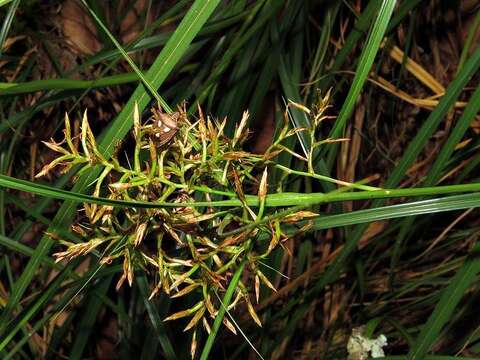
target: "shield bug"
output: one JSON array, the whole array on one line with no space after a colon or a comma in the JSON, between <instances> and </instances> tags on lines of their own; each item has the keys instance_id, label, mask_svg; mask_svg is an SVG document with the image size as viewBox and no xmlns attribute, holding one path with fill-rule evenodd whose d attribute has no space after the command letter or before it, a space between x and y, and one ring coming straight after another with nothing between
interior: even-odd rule
<instances>
[{"instance_id":1,"label":"shield bug","mask_svg":"<svg viewBox=\"0 0 480 360\"><path fill-rule=\"evenodd\" d=\"M169 114L163 113L155 109L152 109L152 115L151 119L153 120L152 129L152 140L161 146L167 143L175 136L179 129L179 123L180 113L176 112Z\"/></svg>"}]
</instances>

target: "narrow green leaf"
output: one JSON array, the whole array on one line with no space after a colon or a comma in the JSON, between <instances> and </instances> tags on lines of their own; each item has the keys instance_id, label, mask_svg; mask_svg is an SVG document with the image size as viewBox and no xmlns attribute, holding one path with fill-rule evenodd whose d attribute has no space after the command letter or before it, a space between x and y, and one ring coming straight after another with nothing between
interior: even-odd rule
<instances>
[{"instance_id":1,"label":"narrow green leaf","mask_svg":"<svg viewBox=\"0 0 480 360\"><path fill-rule=\"evenodd\" d=\"M307 207L312 205L324 203L347 201L381 199L401 197L411 197L480 191L480 183L419 188L399 189L382 189L369 191L349 192L311 193L295 193L291 192L267 194L265 206L270 207L301 206ZM171 207L201 207L205 206L228 207L242 206L242 201L236 197L229 200L178 203L162 202L130 201L111 199L86 195L78 192L59 189L49 186L39 184L25 180L17 179L4 175L0 175L0 187L9 188L32 193L48 197L75 202L88 203L121 207L154 208ZM258 197L254 195L246 195L245 200L248 205L257 207L260 203Z\"/></svg>"},{"instance_id":2,"label":"narrow green leaf","mask_svg":"<svg viewBox=\"0 0 480 360\"><path fill-rule=\"evenodd\" d=\"M65 267L50 283L42 292L36 301L30 307L26 309L14 319L10 318L5 319L2 323L4 328L12 327L7 335L0 337L0 351L6 347L18 331L25 326L30 318L37 312L42 309L46 302L53 297L69 274L71 269ZM30 336L34 333L30 332ZM9 302L12 301L10 297Z\"/></svg>"},{"instance_id":3,"label":"narrow green leaf","mask_svg":"<svg viewBox=\"0 0 480 360\"><path fill-rule=\"evenodd\" d=\"M69 359L73 360L82 359L83 353L86 345L91 334L95 332L95 325L97 317L103 303L100 297L94 292L90 292L86 301L85 307L88 311L83 312L79 322L78 323L78 330L75 337L70 354ZM100 284L96 286L98 293L105 295L112 281L112 276L102 280Z\"/></svg>"},{"instance_id":4,"label":"narrow green leaf","mask_svg":"<svg viewBox=\"0 0 480 360\"><path fill-rule=\"evenodd\" d=\"M418 336L415 343L408 354L407 359L412 360L423 359L438 338L438 335L443 327L449 320L458 303L459 303L465 292L472 284L480 270L480 243L477 243L473 248L470 254L463 265L451 279L447 288L443 290L441 298L430 317Z\"/></svg>"},{"instance_id":5,"label":"narrow green leaf","mask_svg":"<svg viewBox=\"0 0 480 360\"><path fill-rule=\"evenodd\" d=\"M457 195L436 199L432 199L419 201L396 205L385 206L381 207L355 211L347 213L326 216L315 219L311 230L315 230L352 225L402 217L411 216L426 215L440 212L457 210L480 207L480 194L476 193L477 194Z\"/></svg>"},{"instance_id":6,"label":"narrow green leaf","mask_svg":"<svg viewBox=\"0 0 480 360\"><path fill-rule=\"evenodd\" d=\"M454 128L442 148L440 152L436 157L435 161L427 176L425 183L424 181L425 186L430 186L435 184L439 179L444 168L454 151L456 146L463 137L480 110L480 86L478 86L472 95L468 103L461 116L456 123Z\"/></svg>"},{"instance_id":7,"label":"narrow green leaf","mask_svg":"<svg viewBox=\"0 0 480 360\"><path fill-rule=\"evenodd\" d=\"M30 248L30 247L12 239L2 235L0 235L0 245L10 250L26 256L31 256L35 253L35 249ZM50 257L47 256L43 258L42 262L53 268L61 269L61 267L54 262Z\"/></svg>"},{"instance_id":8,"label":"narrow green leaf","mask_svg":"<svg viewBox=\"0 0 480 360\"><path fill-rule=\"evenodd\" d=\"M15 95L39 91L53 90L56 89L62 90L83 89L91 89L110 86L123 84L138 81L139 79L136 73L132 72L109 76L93 80L58 79L36 80L23 83L0 83L0 90L1 88L0 96Z\"/></svg>"},{"instance_id":9,"label":"narrow green leaf","mask_svg":"<svg viewBox=\"0 0 480 360\"><path fill-rule=\"evenodd\" d=\"M214 321L214 323L205 345L200 356L200 360L207 360L217 334L222 322L225 315L226 311L231 301L238 283L243 272L243 269L245 265L245 260L239 266L235 272L232 278L222 301L225 306L220 306L220 307Z\"/></svg>"},{"instance_id":10,"label":"narrow green leaf","mask_svg":"<svg viewBox=\"0 0 480 360\"><path fill-rule=\"evenodd\" d=\"M4 6L5 5L6 5L12 1L14 0L0 0L0 7Z\"/></svg>"},{"instance_id":11,"label":"narrow green leaf","mask_svg":"<svg viewBox=\"0 0 480 360\"><path fill-rule=\"evenodd\" d=\"M7 40L8 33L17 9L19 5L20 1L21 0L14 0L7 12L7 13L3 21L2 26L0 30L0 58L2 57L3 49L6 38ZM4 2L0 3L0 7L7 4L9 2L3 1Z\"/></svg>"},{"instance_id":12,"label":"narrow green leaf","mask_svg":"<svg viewBox=\"0 0 480 360\"><path fill-rule=\"evenodd\" d=\"M155 97L158 104L162 106L167 112L171 113L172 111L166 102L160 96L156 88L154 88L150 82L144 75L113 35L108 29L98 15L96 14L85 0L80 0L83 4L88 10L102 31L102 34L105 34L120 52L123 57L129 64L136 74L142 81L143 85L149 90L151 96Z\"/></svg>"},{"instance_id":13,"label":"narrow green leaf","mask_svg":"<svg viewBox=\"0 0 480 360\"><path fill-rule=\"evenodd\" d=\"M346 39L344 44L336 56L333 64L330 70L330 75L320 82L320 87L324 92L329 88L334 74L335 74L340 70L347 59L348 56L359 42L361 38L367 31L374 16L377 12L380 5L380 0L370 0L367 5L356 21L354 26ZM396 14L392 19L387 29L387 33L392 31L405 17L413 9L423 1L421 0L411 0L400 2L400 6L396 10Z\"/></svg>"},{"instance_id":14,"label":"narrow green leaf","mask_svg":"<svg viewBox=\"0 0 480 360\"><path fill-rule=\"evenodd\" d=\"M367 32L370 25L381 4L379 0L371 0L360 15L355 23L352 30L347 37L343 46L335 57L334 62L330 71L331 75L326 77L324 80L320 81L320 87L323 92L327 91L333 78L333 74L340 70L349 55L360 40L363 34Z\"/></svg>"},{"instance_id":15,"label":"narrow green leaf","mask_svg":"<svg viewBox=\"0 0 480 360\"><path fill-rule=\"evenodd\" d=\"M464 42L464 46L462 50L459 62L457 69L457 73L460 72L469 54L475 35L477 31L480 26L480 11L477 11L477 14L470 28L466 41Z\"/></svg>"},{"instance_id":16,"label":"narrow green leaf","mask_svg":"<svg viewBox=\"0 0 480 360\"><path fill-rule=\"evenodd\" d=\"M166 359L175 359L177 358L173 347L167 334L166 328L161 316L158 311L155 301L151 301L147 298L149 297L148 290L148 283L146 278L143 274L136 277L136 282L138 286L143 299L144 304L149 316L152 325L158 338L158 340L163 350ZM166 307L162 309L162 315L165 316L167 311Z\"/></svg>"},{"instance_id":17,"label":"narrow green leaf","mask_svg":"<svg viewBox=\"0 0 480 360\"><path fill-rule=\"evenodd\" d=\"M480 85L472 95L462 115L458 120L454 128L442 148L430 170L423 184L426 186L430 186L436 183L439 179L444 168L454 151L456 146L460 141L470 126L470 125L480 110ZM397 262L401 255L401 248L404 241L408 236L413 228L413 224L414 218L410 218L405 220L396 238L391 260L391 269L395 268Z\"/></svg>"},{"instance_id":18,"label":"narrow green leaf","mask_svg":"<svg viewBox=\"0 0 480 360\"><path fill-rule=\"evenodd\" d=\"M336 121L329 135L330 138L336 138L341 137L347 122L353 110L358 97L367 78L387 28L389 22L396 4L396 0L383 0L375 22L369 34L364 50L362 51L352 84ZM331 168L337 153L338 144L328 144L328 157L326 162L329 169Z\"/></svg>"}]
</instances>

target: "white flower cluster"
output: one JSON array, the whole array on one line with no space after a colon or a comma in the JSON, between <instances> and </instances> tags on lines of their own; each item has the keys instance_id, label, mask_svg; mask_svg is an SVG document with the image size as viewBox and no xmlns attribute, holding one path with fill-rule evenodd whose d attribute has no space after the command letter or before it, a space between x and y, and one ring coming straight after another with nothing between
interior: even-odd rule
<instances>
[{"instance_id":1,"label":"white flower cluster","mask_svg":"<svg viewBox=\"0 0 480 360\"><path fill-rule=\"evenodd\" d=\"M352 329L352 334L349 339L347 344L347 348L348 356L347 360L365 360L369 358L379 358L385 356L383 349L387 344L387 339L385 335L381 334L375 339L371 339L363 336L364 326Z\"/></svg>"}]
</instances>

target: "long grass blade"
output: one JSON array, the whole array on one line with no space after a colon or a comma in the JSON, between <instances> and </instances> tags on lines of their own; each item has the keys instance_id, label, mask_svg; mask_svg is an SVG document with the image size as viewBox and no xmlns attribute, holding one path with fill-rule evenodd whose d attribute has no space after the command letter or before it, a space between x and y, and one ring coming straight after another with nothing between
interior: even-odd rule
<instances>
[{"instance_id":1,"label":"long grass blade","mask_svg":"<svg viewBox=\"0 0 480 360\"><path fill-rule=\"evenodd\" d=\"M387 28L389 22L396 4L396 0L384 0L381 6L376 19L369 34L365 47L361 54L354 78L351 86L334 126L329 135L330 138L336 138L340 137L353 110L358 97L367 78ZM329 153L326 161L328 168L331 168L337 152L338 144L329 144Z\"/></svg>"},{"instance_id":2,"label":"long grass blade","mask_svg":"<svg viewBox=\"0 0 480 360\"><path fill-rule=\"evenodd\" d=\"M11 4L3 21L2 26L0 30L0 58L1 58L5 41L7 39L8 33L10 28L16 11L19 5L20 1L21 0L14 0L12 4ZM6 2L0 5L1 6L2 6L6 4Z\"/></svg>"},{"instance_id":3,"label":"long grass blade","mask_svg":"<svg viewBox=\"0 0 480 360\"><path fill-rule=\"evenodd\" d=\"M409 353L406 359L410 360L423 359L432 346L438 338L438 335L444 325L448 322L456 307L465 292L472 284L480 270L480 243L477 242L464 264L451 279L448 287L444 290L441 298L427 322L418 336L416 341Z\"/></svg>"},{"instance_id":4,"label":"long grass blade","mask_svg":"<svg viewBox=\"0 0 480 360\"><path fill-rule=\"evenodd\" d=\"M409 197L435 195L465 192L475 192L480 191L480 183L419 188L401 189L382 189L369 191L349 192L311 193L276 193L267 195L265 206L274 207L303 205L305 207L317 204L346 201L381 199L401 197ZM229 200L178 203L162 202L130 201L111 199L86 195L78 192L68 191L45 185L38 184L33 182L17 179L4 175L0 175L0 187L9 188L32 193L52 198L70 201L122 207L152 208L171 207L201 207L205 206L228 207L240 206L243 202L237 198L233 198ZM245 195L245 201L250 206L259 206L260 203L258 197L254 195Z\"/></svg>"},{"instance_id":5,"label":"long grass blade","mask_svg":"<svg viewBox=\"0 0 480 360\"><path fill-rule=\"evenodd\" d=\"M69 358L73 360L82 359L83 353L89 338L95 331L94 329L98 314L103 303L100 297L95 292L91 292L86 300L86 304L85 306L88 311L84 312L81 317L79 323L79 331L73 343ZM112 275L96 286L99 293L105 295L111 283Z\"/></svg>"},{"instance_id":6,"label":"long grass blade","mask_svg":"<svg viewBox=\"0 0 480 360\"><path fill-rule=\"evenodd\" d=\"M209 359L209 355L212 348L213 344L226 312L226 309L229 305L231 301L238 283L243 272L243 269L245 265L245 262L242 262L237 269L234 274L232 278L222 301L222 303L225 305L220 307L216 316L214 322L213 326L201 353L200 360L205 360Z\"/></svg>"},{"instance_id":7,"label":"long grass blade","mask_svg":"<svg viewBox=\"0 0 480 360\"><path fill-rule=\"evenodd\" d=\"M137 81L139 80L138 75L133 72L131 73L127 73L109 76L93 80L58 79L38 80L22 83L0 83L0 97L3 96L15 95L48 90L56 90L92 89L104 87L124 84Z\"/></svg>"},{"instance_id":8,"label":"long grass blade","mask_svg":"<svg viewBox=\"0 0 480 360\"><path fill-rule=\"evenodd\" d=\"M172 344L169 339L167 334L165 325L162 319L155 302L148 299L149 296L148 291L148 283L145 275L141 275L136 277L136 282L140 290L141 296L143 297L143 301L146 308L152 325L158 338L158 340L163 350L165 358L169 360L172 360L177 358ZM162 307L162 315L165 316L167 312L167 307Z\"/></svg>"}]
</instances>

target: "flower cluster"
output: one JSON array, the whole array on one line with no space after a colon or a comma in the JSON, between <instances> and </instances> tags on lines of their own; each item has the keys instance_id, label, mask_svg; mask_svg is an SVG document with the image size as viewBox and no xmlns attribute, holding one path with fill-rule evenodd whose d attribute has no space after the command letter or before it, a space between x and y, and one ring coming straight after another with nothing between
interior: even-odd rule
<instances>
[{"instance_id":1,"label":"flower cluster","mask_svg":"<svg viewBox=\"0 0 480 360\"><path fill-rule=\"evenodd\" d=\"M198 118L193 121L181 107L172 115L154 109L149 120L142 124L137 106L135 107L133 135L134 143L130 147L119 145L112 157L106 158L98 147L85 113L82 123L78 149L74 144L69 117L65 117L65 138L61 143L49 142L44 144L61 155L44 167L37 176L43 176L56 166L62 166L64 172L79 165L81 174L95 167L101 167L101 172L93 185L92 194L97 197L119 200L157 203L159 207L147 208L84 204L85 219L71 227L86 241L81 243L62 242L66 249L55 254L57 261L68 260L93 252L100 256L101 264L109 264L115 261L123 261L123 273L117 283L117 290L126 282L131 286L137 271L148 273L152 282L151 298L162 291L174 299L189 294L199 300L193 307L173 314L164 320L192 317L184 330L189 330L201 323L208 332L220 305L218 295L226 290L232 276L241 264L248 269L238 283L233 301L228 308L243 302L254 321L261 326L250 297L253 292L258 303L261 283L276 290L261 270L262 260L287 238L283 225L314 216L311 212L299 209L267 211L268 173L275 163L273 159L284 151L306 160L283 145L284 140L303 131L314 133L315 129L290 129L287 112L284 121L271 145L263 155L246 152L242 147L249 134L247 127L248 113L244 113L231 138L224 134L226 120L218 123L198 110ZM276 170L287 176L289 169L282 166ZM235 333L233 326L226 317L223 323ZM128 153L128 158L120 159Z\"/></svg>"}]
</instances>

